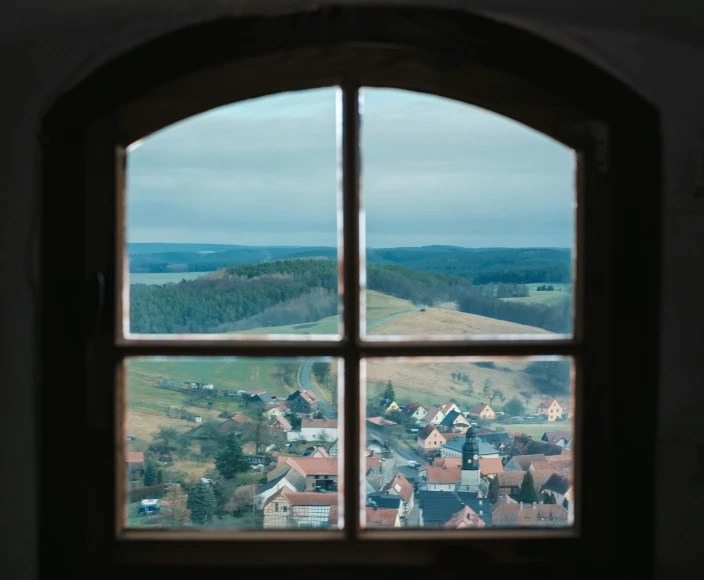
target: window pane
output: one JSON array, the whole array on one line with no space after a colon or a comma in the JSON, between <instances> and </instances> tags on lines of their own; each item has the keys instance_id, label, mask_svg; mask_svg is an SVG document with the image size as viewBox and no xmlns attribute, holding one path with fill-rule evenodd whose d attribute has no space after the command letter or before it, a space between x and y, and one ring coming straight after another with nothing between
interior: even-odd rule
<instances>
[{"instance_id":1,"label":"window pane","mask_svg":"<svg viewBox=\"0 0 704 580\"><path fill-rule=\"evenodd\" d=\"M365 89L362 133L363 183L366 223L367 330L370 335L546 335L572 332L572 260L575 232L574 152L546 136L506 118L463 103L429 95L389 89Z\"/></svg>"},{"instance_id":2,"label":"window pane","mask_svg":"<svg viewBox=\"0 0 704 580\"><path fill-rule=\"evenodd\" d=\"M127 232L130 293L128 331L136 334L212 333L277 334L338 334L339 306L337 270L337 183L336 88L328 88L269 96L225 106L169 126L131 147L127 159Z\"/></svg>"},{"instance_id":3,"label":"window pane","mask_svg":"<svg viewBox=\"0 0 704 580\"><path fill-rule=\"evenodd\" d=\"M566 527L573 522L573 461L572 452L574 401L571 359L556 357L515 358L369 359L365 362L366 386L365 483L365 507L362 516L367 528L410 527L457 529L467 528Z\"/></svg>"},{"instance_id":4,"label":"window pane","mask_svg":"<svg viewBox=\"0 0 704 580\"><path fill-rule=\"evenodd\" d=\"M337 485L342 476L338 438L338 362L332 359L216 358L189 358L161 357L129 359L126 363L125 429L126 459L125 522L127 527L200 527L221 529L342 527L337 505L343 501Z\"/></svg>"}]
</instances>

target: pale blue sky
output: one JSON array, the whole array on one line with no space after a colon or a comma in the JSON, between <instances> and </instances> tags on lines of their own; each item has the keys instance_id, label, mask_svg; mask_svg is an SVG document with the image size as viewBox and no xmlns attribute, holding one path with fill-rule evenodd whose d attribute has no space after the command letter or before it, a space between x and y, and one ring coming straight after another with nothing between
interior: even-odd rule
<instances>
[{"instance_id":1,"label":"pale blue sky","mask_svg":"<svg viewBox=\"0 0 704 580\"><path fill-rule=\"evenodd\" d=\"M362 123L363 195L367 218L367 245L381 247L445 244L472 247L572 246L574 193L574 155L570 149L520 124L485 110L439 97L389 89L365 89ZM172 125L146 138L128 154L128 242L179 242L260 245L336 245L337 170L336 89L326 88L271 96L226 106Z\"/></svg>"}]
</instances>

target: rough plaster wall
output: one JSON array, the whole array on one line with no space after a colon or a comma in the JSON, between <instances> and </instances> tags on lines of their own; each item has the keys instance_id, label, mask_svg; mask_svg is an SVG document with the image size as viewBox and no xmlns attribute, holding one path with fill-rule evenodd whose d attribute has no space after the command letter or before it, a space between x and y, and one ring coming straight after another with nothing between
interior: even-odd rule
<instances>
[{"instance_id":1,"label":"rough plaster wall","mask_svg":"<svg viewBox=\"0 0 704 580\"><path fill-rule=\"evenodd\" d=\"M704 338L699 322L704 314L698 282L704 276L704 196L694 197L698 187L704 191L704 64L701 29L703 3L626 0L474 0L387 0L385 4L424 4L453 7L464 6L538 33L596 62L637 89L662 110L666 194L664 208L665 256L659 442L661 452L657 475L660 493L668 499L659 503L658 562L668 566L695 564L699 546L690 523L703 521L704 507L699 490L704 482L704 466L695 466L704 444L699 424L704 394L699 390ZM3 130L0 134L0 272L1 351L4 387L0 392L3 419L0 423L0 511L3 515L0 566L0 578L32 578L36 575L34 522L36 516L34 451L36 362L36 270L34 260L38 230L39 153L36 136L42 114L56 97L97 66L130 47L164 32L223 14L268 13L339 3L332 0L286 0L259 2L224 0L156 2L152 0L65 0L61 2L26 0L0 6L0 65L8 82L0 93L0 112ZM375 0L356 0L357 4L373 4Z\"/></svg>"}]
</instances>

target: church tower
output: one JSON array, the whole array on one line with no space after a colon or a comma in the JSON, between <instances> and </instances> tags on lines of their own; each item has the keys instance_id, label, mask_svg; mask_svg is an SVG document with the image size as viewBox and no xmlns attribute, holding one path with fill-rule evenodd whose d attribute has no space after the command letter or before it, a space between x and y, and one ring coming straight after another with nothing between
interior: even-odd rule
<instances>
[{"instance_id":1,"label":"church tower","mask_svg":"<svg viewBox=\"0 0 704 580\"><path fill-rule=\"evenodd\" d=\"M465 442L462 448L462 459L461 480L457 491L468 492L475 492L479 491L480 473L478 446L476 435L476 430L473 425L467 429Z\"/></svg>"}]
</instances>

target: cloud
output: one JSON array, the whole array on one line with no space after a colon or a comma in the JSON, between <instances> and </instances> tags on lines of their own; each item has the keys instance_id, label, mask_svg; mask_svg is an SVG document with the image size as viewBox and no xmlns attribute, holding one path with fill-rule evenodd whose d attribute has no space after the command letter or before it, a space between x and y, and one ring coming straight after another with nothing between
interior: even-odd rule
<instances>
[{"instance_id":1,"label":"cloud","mask_svg":"<svg viewBox=\"0 0 704 580\"><path fill-rule=\"evenodd\" d=\"M362 184L366 215L368 245L376 247L445 244L469 246L568 246L572 244L574 203L574 157L570 150L535 131L482 109L432 96L386 89L365 89L362 134ZM134 242L203 242L263 245L335 245L337 210L336 89L330 88L271 96L235 104L182 121L149 137L128 157L128 240Z\"/></svg>"}]
</instances>

